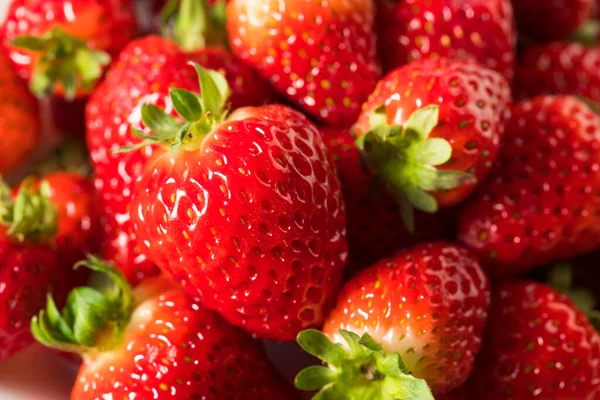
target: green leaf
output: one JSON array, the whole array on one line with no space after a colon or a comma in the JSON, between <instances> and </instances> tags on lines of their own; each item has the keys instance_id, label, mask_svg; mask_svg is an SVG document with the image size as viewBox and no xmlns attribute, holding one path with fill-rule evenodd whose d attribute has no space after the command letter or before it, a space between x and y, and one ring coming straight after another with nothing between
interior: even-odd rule
<instances>
[{"instance_id":1,"label":"green leaf","mask_svg":"<svg viewBox=\"0 0 600 400\"><path fill-rule=\"evenodd\" d=\"M73 332L76 342L85 346L91 347L95 344L98 332L107 326L113 314L110 303L106 301L102 294L91 288L84 287L80 287L71 291L67 300L67 306L71 311L72 314L76 316L73 327Z\"/></svg>"},{"instance_id":2,"label":"green leaf","mask_svg":"<svg viewBox=\"0 0 600 400\"><path fill-rule=\"evenodd\" d=\"M162 136L167 137L173 136L174 132L178 131L180 124L173 117L165 113L164 111L153 104L144 104L142 107L142 120L147 127L156 133Z\"/></svg>"},{"instance_id":3,"label":"green leaf","mask_svg":"<svg viewBox=\"0 0 600 400\"><path fill-rule=\"evenodd\" d=\"M186 90L180 89L170 89L170 96L173 102L173 106L178 113L185 121L192 122L200 120L203 116L203 109L198 96Z\"/></svg>"},{"instance_id":4,"label":"green leaf","mask_svg":"<svg viewBox=\"0 0 600 400\"><path fill-rule=\"evenodd\" d=\"M383 126L387 125L387 118L385 105L381 105L373 109L369 114L369 125L372 129L379 126Z\"/></svg>"},{"instance_id":5,"label":"green leaf","mask_svg":"<svg viewBox=\"0 0 600 400\"><path fill-rule=\"evenodd\" d=\"M578 288L570 291L568 294L569 297L579 310L586 314L588 314L593 311L597 303L597 299L593 292L585 288Z\"/></svg>"},{"instance_id":6,"label":"green leaf","mask_svg":"<svg viewBox=\"0 0 600 400\"><path fill-rule=\"evenodd\" d=\"M409 184L403 188L403 192L407 199L413 207L422 211L429 213L433 213L437 212L438 208L437 202L435 198L430 194L426 192L418 187L414 185Z\"/></svg>"},{"instance_id":7,"label":"green leaf","mask_svg":"<svg viewBox=\"0 0 600 400\"><path fill-rule=\"evenodd\" d=\"M175 39L181 46L185 50L189 52L195 51L206 47L206 38L208 19L208 11L204 0L181 0L174 28Z\"/></svg>"},{"instance_id":8,"label":"green leaf","mask_svg":"<svg viewBox=\"0 0 600 400\"><path fill-rule=\"evenodd\" d=\"M16 38L11 42L13 46L33 51L40 51L44 50L46 45L46 41L42 38L31 36L24 35Z\"/></svg>"},{"instance_id":9,"label":"green leaf","mask_svg":"<svg viewBox=\"0 0 600 400\"><path fill-rule=\"evenodd\" d=\"M216 71L208 70L196 63L191 62L191 64L196 69L199 79L201 90L201 99L204 111L209 113L219 119L223 113L224 108L229 96L229 87L226 78Z\"/></svg>"},{"instance_id":10,"label":"green leaf","mask_svg":"<svg viewBox=\"0 0 600 400\"><path fill-rule=\"evenodd\" d=\"M72 343L76 343L76 339L73 332L58 310L52 297L49 293L47 297L46 315L49 322L51 326L55 328L62 336L64 341Z\"/></svg>"},{"instance_id":11,"label":"green leaf","mask_svg":"<svg viewBox=\"0 0 600 400\"><path fill-rule=\"evenodd\" d=\"M375 351L373 352L383 351L383 349L380 344L379 344L373 340L371 336L367 333L364 333L360 339L359 343L363 346L370 350Z\"/></svg>"},{"instance_id":12,"label":"green leaf","mask_svg":"<svg viewBox=\"0 0 600 400\"><path fill-rule=\"evenodd\" d=\"M336 380L339 374L333 370L323 366L309 366L298 373L295 379L295 384L299 389L308 391L317 390Z\"/></svg>"},{"instance_id":13,"label":"green leaf","mask_svg":"<svg viewBox=\"0 0 600 400\"><path fill-rule=\"evenodd\" d=\"M409 132L414 133L421 139L427 138L433 129L437 126L439 118L439 107L436 105L431 105L417 110L412 114L404 125L404 129Z\"/></svg>"},{"instance_id":14,"label":"green leaf","mask_svg":"<svg viewBox=\"0 0 600 400\"><path fill-rule=\"evenodd\" d=\"M340 329L339 334L343 337L347 344L351 357L357 357L363 353L363 347L360 341L362 339L358 335L350 331Z\"/></svg>"},{"instance_id":15,"label":"green leaf","mask_svg":"<svg viewBox=\"0 0 600 400\"><path fill-rule=\"evenodd\" d=\"M560 293L564 294L568 294L571 290L572 286L572 266L567 263L562 263L556 265L548 271L548 282L551 287Z\"/></svg>"},{"instance_id":16,"label":"green leaf","mask_svg":"<svg viewBox=\"0 0 600 400\"><path fill-rule=\"evenodd\" d=\"M440 138L433 138L417 143L414 147L414 152L416 160L419 163L436 166L444 164L451 158L452 152L452 148L450 144L447 140Z\"/></svg>"},{"instance_id":17,"label":"green leaf","mask_svg":"<svg viewBox=\"0 0 600 400\"><path fill-rule=\"evenodd\" d=\"M474 176L470 174L458 171L448 170L439 170L429 166L419 166L414 169L414 175L413 182L417 184L417 186L426 191L449 190L459 187L469 181L474 179Z\"/></svg>"},{"instance_id":18,"label":"green leaf","mask_svg":"<svg viewBox=\"0 0 600 400\"><path fill-rule=\"evenodd\" d=\"M312 400L359 400L359 398L353 398L347 397L348 389L341 384L334 383L334 384L328 386L315 395L313 396Z\"/></svg>"},{"instance_id":19,"label":"green leaf","mask_svg":"<svg viewBox=\"0 0 600 400\"><path fill-rule=\"evenodd\" d=\"M314 329L310 329L298 333L297 341L304 350L333 366L341 366L344 361L348 359L349 355L340 345L334 343L320 331Z\"/></svg>"},{"instance_id":20,"label":"green leaf","mask_svg":"<svg viewBox=\"0 0 600 400\"><path fill-rule=\"evenodd\" d=\"M407 198L402 194L396 196L396 198L399 203L399 208L402 221L406 229L411 233L415 233L415 225L414 208Z\"/></svg>"}]
</instances>

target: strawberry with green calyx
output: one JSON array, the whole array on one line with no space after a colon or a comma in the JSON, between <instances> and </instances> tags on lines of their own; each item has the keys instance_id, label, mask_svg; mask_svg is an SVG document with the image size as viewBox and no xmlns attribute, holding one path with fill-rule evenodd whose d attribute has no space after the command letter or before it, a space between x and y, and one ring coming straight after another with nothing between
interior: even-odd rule
<instances>
[{"instance_id":1,"label":"strawberry with green calyx","mask_svg":"<svg viewBox=\"0 0 600 400\"><path fill-rule=\"evenodd\" d=\"M357 138L356 143L365 159L370 170L388 184L392 192L400 203L400 210L404 224L411 232L415 230L413 208L429 213L438 212L438 204L434 196L427 192L454 189L475 178L472 175L461 171L439 170L435 167L445 164L452 157L452 147L447 140L440 138L428 138L431 132L438 124L439 106L431 106L419 109L409 116L404 125L387 125L385 106L374 110L370 117L370 130Z\"/></svg>"},{"instance_id":2,"label":"strawberry with green calyx","mask_svg":"<svg viewBox=\"0 0 600 400\"><path fill-rule=\"evenodd\" d=\"M31 330L36 339L46 346L82 355L84 360L71 393L71 400L89 400L108 397L127 398L180 398L216 400L231 398L250 400L269 399L280 400L297 398L294 390L282 382L268 362L261 345L239 330L226 324L220 317L183 293L179 287L166 277L151 278L132 290L124 276L110 265L94 257L76 264L105 275L108 280L101 290L82 286L69 293L65 308L60 312L50 296L44 310L31 320Z\"/></svg>"},{"instance_id":3,"label":"strawberry with green calyx","mask_svg":"<svg viewBox=\"0 0 600 400\"><path fill-rule=\"evenodd\" d=\"M67 0L13 0L8 9L6 19L0 28L0 41L11 59L19 75L30 83L30 87L33 93L39 96L57 94L69 100L87 95L102 76L105 68L134 35L136 29L131 0L81 0L74 2Z\"/></svg>"},{"instance_id":4,"label":"strawberry with green calyx","mask_svg":"<svg viewBox=\"0 0 600 400\"><path fill-rule=\"evenodd\" d=\"M180 118L176 119L152 105L143 105L141 113L146 130L142 133L136 131L146 142L161 144L139 178L131 204L131 216L139 245L151 260L181 283L189 294L200 297L207 307L217 311L230 322L261 338L285 341L293 341L300 330L320 326L331 306L340 284L347 256L344 206L338 179L318 129L301 113L281 105L241 108L227 115L226 103L230 92L224 78L217 73L195 65L200 81L201 95L178 89L171 89L171 101Z\"/></svg>"},{"instance_id":5,"label":"strawberry with green calyx","mask_svg":"<svg viewBox=\"0 0 600 400\"><path fill-rule=\"evenodd\" d=\"M425 380L416 378L409 374L399 354L395 353L388 354L366 333L361 337L352 332L340 330L339 333L347 343L346 347L332 342L329 338L319 331L311 329L299 333L297 340L304 350L326 362L329 366L311 366L303 370L296 376L295 383L297 387L303 390L321 390L312 399L343 399L347 400L376 399L386 400L391 399L416 400L425 400L434 398Z\"/></svg>"},{"instance_id":6,"label":"strawberry with green calyx","mask_svg":"<svg viewBox=\"0 0 600 400\"><path fill-rule=\"evenodd\" d=\"M68 277L64 272L63 268L53 245L53 240L58 230L58 214L56 206L49 199L49 185L44 183L38 190L31 183L22 188L14 197L7 186L2 185L1 191L0 216L1 220L0 229L0 294L0 361L6 358L33 342L28 326L28 321L44 304L46 293L54 293L58 301L62 302L66 294Z\"/></svg>"}]
</instances>

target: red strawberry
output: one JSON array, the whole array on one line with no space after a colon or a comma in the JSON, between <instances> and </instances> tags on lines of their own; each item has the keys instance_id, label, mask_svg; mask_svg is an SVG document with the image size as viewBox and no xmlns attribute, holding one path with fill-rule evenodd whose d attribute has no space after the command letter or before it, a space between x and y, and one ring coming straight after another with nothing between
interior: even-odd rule
<instances>
[{"instance_id":1,"label":"red strawberry","mask_svg":"<svg viewBox=\"0 0 600 400\"><path fill-rule=\"evenodd\" d=\"M347 232L349 252L349 265L346 272L347 276L360 268L368 266L385 257L390 256L399 249L412 246L422 241L443 238L452 238L454 234L454 210L443 210L435 214L430 214L417 211L415 215L416 220L414 233L410 232L404 227L397 202L365 168L360 161L359 151L348 129L324 128L322 132L329 152L336 165L342 188L347 218Z\"/></svg>"},{"instance_id":2,"label":"red strawberry","mask_svg":"<svg viewBox=\"0 0 600 400\"><path fill-rule=\"evenodd\" d=\"M115 57L134 35L136 30L131 0L12 0L4 23L0 28L0 46L4 47L21 77L29 81L32 91L38 95L61 94L69 99L89 93L102 74L104 66L109 63L111 57Z\"/></svg>"},{"instance_id":3,"label":"red strawberry","mask_svg":"<svg viewBox=\"0 0 600 400\"><path fill-rule=\"evenodd\" d=\"M28 92L26 87L16 75L11 66L8 59L0 53L0 108L1 112L0 119L0 134L2 138L0 146L0 174L10 173L26 159L34 149L39 139L40 133L40 125L37 100Z\"/></svg>"},{"instance_id":4,"label":"red strawberry","mask_svg":"<svg viewBox=\"0 0 600 400\"><path fill-rule=\"evenodd\" d=\"M352 1L336 0L325 2L318 0L259 0L250 2L246 0L231 0L227 8L227 27L233 52L258 70L264 78L269 80L276 89L312 116L333 125L349 126L354 123L360 112L360 107L372 91L381 74L376 52L376 40L373 24L375 10L372 0L360 0Z\"/></svg>"},{"instance_id":5,"label":"red strawberry","mask_svg":"<svg viewBox=\"0 0 600 400\"><path fill-rule=\"evenodd\" d=\"M499 278L514 275L556 260L567 259L591 251L600 246L600 172L598 161L600 156L600 118L581 101L569 96L561 97L544 96L516 104L513 108L513 115L506 128L507 136L493 173L478 194L466 205L460 218L459 233L463 242L477 253L492 275Z\"/></svg>"},{"instance_id":6,"label":"red strawberry","mask_svg":"<svg viewBox=\"0 0 600 400\"><path fill-rule=\"evenodd\" d=\"M431 0L425 2L421 0L378 0L379 47L385 69L388 71L410 62L424 58L435 59L440 57L457 58L471 58L483 65L502 74L510 82L514 74L514 68L516 33L513 20L513 11L510 0Z\"/></svg>"},{"instance_id":7,"label":"red strawberry","mask_svg":"<svg viewBox=\"0 0 600 400\"><path fill-rule=\"evenodd\" d=\"M466 250L458 246L442 242L433 242L422 244L383 260L357 274L346 283L339 296L337 304L326 320L323 331L337 343L342 343L342 337L337 330L342 329L360 334L367 333L387 351L399 353L407 369L415 377L425 379L435 394L448 392L465 381L473 369L474 358L481 345L481 337L486 320L489 303L489 283L476 258Z\"/></svg>"},{"instance_id":8,"label":"red strawberry","mask_svg":"<svg viewBox=\"0 0 600 400\"><path fill-rule=\"evenodd\" d=\"M566 4L564 0L512 0L519 34L531 39L544 41L565 39L594 14L594 0L570 0Z\"/></svg>"},{"instance_id":9,"label":"red strawberry","mask_svg":"<svg viewBox=\"0 0 600 400\"><path fill-rule=\"evenodd\" d=\"M58 217L56 207L48 200L50 187L46 184L35 192L31 186L21 189L13 201L10 190L6 187L2 188L3 201L0 208L2 223L0 227L0 361L8 357L33 342L29 329L29 320L44 305L47 293L54 293L59 302L65 298L67 288L66 275L53 248L52 243L58 228Z\"/></svg>"},{"instance_id":10,"label":"red strawberry","mask_svg":"<svg viewBox=\"0 0 600 400\"><path fill-rule=\"evenodd\" d=\"M196 65L202 86L202 98L184 90L172 91L172 103L185 122L179 122L155 107L146 106L142 109L143 121L156 135L144 135L148 141L163 141L171 145L158 152L147 166L138 183L131 207L135 231L149 258L183 284L188 293L200 296L206 306L219 312L229 321L260 337L285 341L293 340L301 329L320 325L328 311L341 281L342 272L347 256L344 207L339 184L318 130L300 113L281 105L237 109L228 119L223 109L229 90L222 75Z\"/></svg>"},{"instance_id":11,"label":"red strawberry","mask_svg":"<svg viewBox=\"0 0 600 400\"><path fill-rule=\"evenodd\" d=\"M438 60L424 60L415 62L391 72L380 82L366 104L354 130L358 137L357 144L361 149L369 167L377 177L389 185L392 191L401 202L403 217L408 227L412 227L412 207L431 213L436 212L439 207L449 207L463 201L474 188L477 181L482 181L488 173L496 157L508 112L508 104L511 100L510 90L505 79L497 73L486 69L474 63L442 58Z\"/></svg>"},{"instance_id":12,"label":"red strawberry","mask_svg":"<svg viewBox=\"0 0 600 400\"><path fill-rule=\"evenodd\" d=\"M235 399L253 400L266 399L295 399L295 393L282 382L268 363L261 345L239 330L226 324L219 316L207 310L196 301L189 298L167 278L151 278L133 291L119 272L96 260L82 263L93 270L107 274L111 278L112 286L104 292L85 287L75 289L70 293L65 310L60 315L51 299L46 308L32 322L32 330L37 340L48 346L82 354L84 361L71 394L71 400L124 399L204 399L208 400Z\"/></svg>"},{"instance_id":13,"label":"red strawberry","mask_svg":"<svg viewBox=\"0 0 600 400\"><path fill-rule=\"evenodd\" d=\"M600 73L598 67L600 63L600 46L587 47L576 43L556 43L532 47L525 50L522 56L517 70L515 88L515 96L521 99L529 98L544 94L581 95L600 104Z\"/></svg>"},{"instance_id":14,"label":"red strawberry","mask_svg":"<svg viewBox=\"0 0 600 400\"><path fill-rule=\"evenodd\" d=\"M493 291L489 321L484 338L484 344L478 356L474 373L460 392L466 391L471 399L483 398L491 400L554 399L596 399L600 394L600 338L583 313L575 308L569 299L543 284L523 281L508 283L500 283Z\"/></svg>"},{"instance_id":15,"label":"red strawberry","mask_svg":"<svg viewBox=\"0 0 600 400\"><path fill-rule=\"evenodd\" d=\"M137 143L139 139L132 136L129 129L130 124L138 124L141 120L141 107L145 102L172 109L169 97L169 90L174 87L198 90L198 81L193 68L187 64L191 59L208 67L224 72L232 88L231 107L236 108L246 104L259 105L270 100L271 94L267 87L251 70L234 60L231 55L220 49L209 48L191 53L184 53L176 43L156 36L137 39L130 43L110 70L105 80L93 94L87 108L87 139L96 175L96 185L100 198L100 206L104 220L102 225L105 229L102 254L104 258L114 260L132 282L137 282L147 275L157 274L158 269L136 250L134 233L131 228L128 206L131 199L134 183L154 149L150 146L133 152L116 154L114 150Z\"/></svg>"}]
</instances>

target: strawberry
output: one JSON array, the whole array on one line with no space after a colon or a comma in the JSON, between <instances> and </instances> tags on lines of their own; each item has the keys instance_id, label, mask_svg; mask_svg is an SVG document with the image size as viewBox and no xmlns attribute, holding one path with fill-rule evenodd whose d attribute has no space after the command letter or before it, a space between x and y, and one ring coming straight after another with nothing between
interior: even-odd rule
<instances>
[{"instance_id":1,"label":"strawberry","mask_svg":"<svg viewBox=\"0 0 600 400\"><path fill-rule=\"evenodd\" d=\"M569 0L568 5L562 0L512 0L519 33L527 38L542 41L560 40L565 39L594 14L594 0Z\"/></svg>"},{"instance_id":2,"label":"strawberry","mask_svg":"<svg viewBox=\"0 0 600 400\"><path fill-rule=\"evenodd\" d=\"M365 105L353 132L358 136L357 143L370 170L381 180L386 183L400 202L403 219L410 230L414 229L412 211L413 207L425 212L434 213L440 208L452 206L462 201L471 193L477 183L486 177L496 157L508 114L508 104L511 100L510 90L506 81L501 75L471 62L441 58L437 60L421 60L395 70L378 83L377 87Z\"/></svg>"},{"instance_id":3,"label":"strawberry","mask_svg":"<svg viewBox=\"0 0 600 400\"><path fill-rule=\"evenodd\" d=\"M301 371L296 377L295 382L297 387L304 390L321 390L313 399L382 400L394 399L417 400L433 400L434 398L426 382L422 379L417 379L410 374L398 353L387 354L381 345L374 340L369 334L365 333L361 336L347 330L340 330L338 335L346 341L346 348L339 344L334 343L321 332L313 329L301 332L298 336L298 342L307 352L316 356L328 364L328 367L322 366L310 366Z\"/></svg>"},{"instance_id":4,"label":"strawberry","mask_svg":"<svg viewBox=\"0 0 600 400\"><path fill-rule=\"evenodd\" d=\"M457 387L466 380L473 368L474 358L480 347L489 304L489 282L477 260L470 252L456 245L443 242L429 242L401 252L360 272L349 280L342 289L336 305L326 320L322 331L337 343L342 343L343 336L337 330L347 330L358 334L367 333L387 351L399 353L407 370L415 377L425 379L435 394L443 394Z\"/></svg>"},{"instance_id":5,"label":"strawberry","mask_svg":"<svg viewBox=\"0 0 600 400\"><path fill-rule=\"evenodd\" d=\"M600 77L596 65L600 63L600 46L587 47L576 43L562 43L558 42L545 45L534 46L525 50L522 56L517 70L515 88L515 96L520 99L524 99L546 94L580 95L596 102L600 103Z\"/></svg>"},{"instance_id":6,"label":"strawberry","mask_svg":"<svg viewBox=\"0 0 600 400\"><path fill-rule=\"evenodd\" d=\"M0 44L6 51L21 77L30 82L30 87L33 93L39 96L43 96L55 93L70 99L87 94L101 77L104 68L110 61L110 57L116 56L136 32L132 0L12 0L4 23L0 28Z\"/></svg>"},{"instance_id":7,"label":"strawberry","mask_svg":"<svg viewBox=\"0 0 600 400\"><path fill-rule=\"evenodd\" d=\"M600 117L590 110L586 104L571 96L542 96L515 104L506 129L507 135L493 173L486 184L464 208L459 223L459 235L463 243L477 253L491 275L497 278L513 276L549 262L566 259L589 252L600 246L600 183L600 175L597 162L600 156Z\"/></svg>"},{"instance_id":8,"label":"strawberry","mask_svg":"<svg viewBox=\"0 0 600 400\"><path fill-rule=\"evenodd\" d=\"M385 257L390 256L399 249L412 246L422 241L443 238L452 238L454 234L454 210L444 210L435 214L430 214L417 211L415 215L415 232L411 233L404 227L397 202L364 167L360 161L359 151L348 129L324 128L322 132L329 152L336 165L342 188L347 218L347 233L349 252L349 264L345 274L349 275L360 268L368 266Z\"/></svg>"},{"instance_id":9,"label":"strawberry","mask_svg":"<svg viewBox=\"0 0 600 400\"><path fill-rule=\"evenodd\" d=\"M116 261L133 283L138 282L146 276L156 274L159 270L139 252L135 243L135 234L132 230L128 207L136 180L153 151L151 146L133 152L116 154L113 150L138 143L139 139L129 134L129 125L139 123L141 118L141 104L148 103L163 106L170 103L169 90L174 87L198 90L198 82L193 68L186 64L192 59L206 66L221 71L225 74L232 88L231 107L236 108L245 105L259 105L271 100L271 93L266 85L254 73L223 50L214 48L208 48L190 53L185 52L174 42L155 36L149 36L131 42L111 68L104 82L100 84L92 96L86 110L87 141L96 175L96 187L100 197L98 206L102 213L104 231L101 252L103 258Z\"/></svg>"},{"instance_id":10,"label":"strawberry","mask_svg":"<svg viewBox=\"0 0 600 400\"><path fill-rule=\"evenodd\" d=\"M239 330L230 326L217 315L206 309L198 302L184 295L180 288L165 277L151 278L132 291L123 275L96 259L80 263L110 277L110 286L103 292L87 287L76 288L69 295L65 309L61 314L52 300L48 301L47 308L32 320L31 327L36 339L47 346L80 354L85 358L71 393L71 400L122 399L246 399L295 399L295 393L282 382L268 363L261 345Z\"/></svg>"},{"instance_id":11,"label":"strawberry","mask_svg":"<svg viewBox=\"0 0 600 400\"><path fill-rule=\"evenodd\" d=\"M312 116L332 125L349 126L354 123L360 112L360 107L374 88L380 76L380 68L376 52L376 39L373 25L375 12L372 0L357 0L353 1L335 0L324 2L317 0L258 0L251 2L244 0L231 0L227 7L227 27L233 52L258 70L265 79L269 79L274 88Z\"/></svg>"},{"instance_id":12,"label":"strawberry","mask_svg":"<svg viewBox=\"0 0 600 400\"><path fill-rule=\"evenodd\" d=\"M552 399L596 399L600 394L600 337L583 313L575 307L569 298L553 290L545 284L523 281L498 284L493 290L489 321L484 337L484 344L478 356L474 373L460 393L467 392L470 399L483 398L491 400Z\"/></svg>"},{"instance_id":13,"label":"strawberry","mask_svg":"<svg viewBox=\"0 0 600 400\"><path fill-rule=\"evenodd\" d=\"M3 185L0 212L1 221L0 228L0 362L33 342L28 325L29 319L44 305L47 293L54 293L58 301L62 302L66 294L67 286L67 278L52 244L58 229L58 215L56 207L48 198L50 189L48 184L42 184L38 190L34 190L31 185L23 188L13 198L10 189Z\"/></svg>"},{"instance_id":14,"label":"strawberry","mask_svg":"<svg viewBox=\"0 0 600 400\"><path fill-rule=\"evenodd\" d=\"M516 35L513 19L513 11L510 0L431 0L425 2L421 0L379 0L377 13L379 32L379 47L385 69L389 71L407 63L424 58L435 59L442 57L465 59L473 59L485 66L500 73L510 82L514 74L514 67Z\"/></svg>"},{"instance_id":15,"label":"strawberry","mask_svg":"<svg viewBox=\"0 0 600 400\"><path fill-rule=\"evenodd\" d=\"M40 124L37 100L28 92L27 88L20 80L12 69L8 59L4 55L0 54L0 97L0 108L2 112L0 116L0 133L2 140L0 147L0 174L10 173L26 159L34 149L40 137Z\"/></svg>"},{"instance_id":16,"label":"strawberry","mask_svg":"<svg viewBox=\"0 0 600 400\"><path fill-rule=\"evenodd\" d=\"M172 90L171 101L183 121L173 118L155 106L145 105L141 112L144 125L156 134L137 133L148 141L166 144L147 165L138 182L131 206L131 214L140 244L149 258L183 284L188 293L199 296L207 307L217 311L230 322L262 338L289 341L302 329L321 325L341 282L342 272L347 257L344 205L334 166L330 164L319 130L300 113L281 105L241 108L228 117L223 108L229 92L227 82L222 75L195 64L201 84L202 97L184 90Z\"/></svg>"}]
</instances>

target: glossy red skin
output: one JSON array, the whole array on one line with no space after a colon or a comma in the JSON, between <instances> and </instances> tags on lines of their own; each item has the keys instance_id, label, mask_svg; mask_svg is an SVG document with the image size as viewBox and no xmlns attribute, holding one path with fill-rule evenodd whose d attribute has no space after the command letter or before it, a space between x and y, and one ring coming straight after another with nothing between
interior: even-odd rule
<instances>
[{"instance_id":1,"label":"glossy red skin","mask_svg":"<svg viewBox=\"0 0 600 400\"><path fill-rule=\"evenodd\" d=\"M318 129L300 113L284 106L275 105L256 108L240 109L240 114L205 137L199 149L183 149L176 153L166 149L148 165L138 184L132 203L132 216L139 241L150 258L182 284L188 293L199 296L207 307L217 311L230 322L261 338L290 341L303 329L320 326L333 303L340 285L347 254L344 204L334 166L330 163Z\"/></svg>"},{"instance_id":2,"label":"glossy red skin","mask_svg":"<svg viewBox=\"0 0 600 400\"><path fill-rule=\"evenodd\" d=\"M524 281L498 284L493 290L489 321L484 337L484 344L477 358L475 371L463 389L472 399L481 398L493 400L549 399L571 400L596 399L600 394L600 338L583 313L579 312L570 300L543 284Z\"/></svg>"},{"instance_id":3,"label":"glossy red skin","mask_svg":"<svg viewBox=\"0 0 600 400\"><path fill-rule=\"evenodd\" d=\"M130 124L140 124L142 103L151 103L164 108L168 103L168 111L173 113L168 90L175 87L199 92L198 78L193 68L187 62L195 61L209 68L225 71L232 90L231 104L233 108L248 104L259 105L270 100L272 94L264 82L222 50L208 48L193 54L184 54L175 43L157 36L149 36L131 42L110 70L105 80L92 95L86 110L87 142L96 176L96 187L98 191L104 229L102 251L103 258L115 261L133 284L148 276L156 275L159 269L139 252L131 226L128 207L135 182L155 148L148 146L143 149L126 153L114 153L112 150L137 143L140 139L131 135Z\"/></svg>"},{"instance_id":4,"label":"glossy red skin","mask_svg":"<svg viewBox=\"0 0 600 400\"><path fill-rule=\"evenodd\" d=\"M507 126L503 148L492 174L483 188L464 206L458 229L461 241L476 253L491 275L501 278L517 275L535 267L560 260L566 260L591 251L600 246L600 174L598 161L600 157L600 117L591 111L585 104L573 97L543 96L516 104L513 108L513 115Z\"/></svg>"},{"instance_id":5,"label":"glossy red skin","mask_svg":"<svg viewBox=\"0 0 600 400\"><path fill-rule=\"evenodd\" d=\"M29 330L29 320L45 306L48 293L52 293L56 301L61 304L65 297L67 288L63 267L53 249L50 245L13 242L2 229L0 233L0 362L30 344L34 341Z\"/></svg>"},{"instance_id":6,"label":"glossy red skin","mask_svg":"<svg viewBox=\"0 0 600 400\"><path fill-rule=\"evenodd\" d=\"M474 358L481 345L481 338L486 321L490 295L489 282L476 258L463 247L444 242L429 242L401 252L362 271L348 281L339 295L337 304L326 320L323 331L337 342L342 342L338 329L350 330L358 334L368 333L389 352L398 352L411 373L417 377L426 379L434 394L443 394L461 385L467 378L473 368Z\"/></svg>"},{"instance_id":7,"label":"glossy red skin","mask_svg":"<svg viewBox=\"0 0 600 400\"><path fill-rule=\"evenodd\" d=\"M40 181L46 181L50 188L50 199L57 207L59 214L59 226L55 241L61 262L66 268L70 268L73 264L85 258L87 254L97 253L98 247L99 217L94 205L95 189L92 181L75 173L58 172L43 177Z\"/></svg>"},{"instance_id":8,"label":"glossy red skin","mask_svg":"<svg viewBox=\"0 0 600 400\"><path fill-rule=\"evenodd\" d=\"M419 242L437 239L453 239L455 210L446 210L433 214L416 211L415 233L410 233L404 226L397 200L387 193L375 194L377 184L373 177L360 162L359 152L348 129L330 128L323 128L322 132L329 152L336 165L342 188L347 218L347 234L349 250L349 262L346 272L347 276L384 258L390 256L398 250L415 245Z\"/></svg>"},{"instance_id":9,"label":"glossy red skin","mask_svg":"<svg viewBox=\"0 0 600 400\"><path fill-rule=\"evenodd\" d=\"M349 127L356 121L363 103L374 88L381 74L376 52L376 37L373 25L375 12L372 0L344 1L336 0L325 2L314 0L260 0L252 2L245 0L231 0L227 8L227 24L232 52L258 70L263 77L269 80L275 89L311 116L332 125Z\"/></svg>"},{"instance_id":10,"label":"glossy red skin","mask_svg":"<svg viewBox=\"0 0 600 400\"><path fill-rule=\"evenodd\" d=\"M384 104L389 124L404 124L409 116L418 109L433 104L439 105L439 124L431 133L429 137L440 137L447 140L452 147L452 158L437 169L454 170L472 173L479 183L487 176L497 155L500 141L504 133L504 125L509 115L508 105L511 100L511 93L507 81L499 74L472 62L442 58L437 60L423 60L412 63L391 72L378 83L377 87L366 103L355 128L359 136L368 132L371 111ZM459 187L448 191L432 193L441 207L449 207L460 203L472 192L476 184L466 183Z\"/></svg>"},{"instance_id":11,"label":"glossy red skin","mask_svg":"<svg viewBox=\"0 0 600 400\"><path fill-rule=\"evenodd\" d=\"M593 17L594 11L594 0L571 0L566 4L561 0L512 0L519 33L525 37L541 41L561 40L566 38L588 19Z\"/></svg>"},{"instance_id":12,"label":"glossy red skin","mask_svg":"<svg viewBox=\"0 0 600 400\"><path fill-rule=\"evenodd\" d=\"M593 46L587 47L577 43L566 43L557 42L549 44L531 47L525 50L521 57L515 80L515 97L522 99L529 98L544 94L550 94L579 95L600 103L600 58L600 46Z\"/></svg>"},{"instance_id":13,"label":"glossy red skin","mask_svg":"<svg viewBox=\"0 0 600 400\"><path fill-rule=\"evenodd\" d=\"M0 145L0 174L8 174L20 165L33 151L39 139L40 133L40 126L38 102L31 94L25 84L21 81L13 70L8 59L0 52L0 108L2 112L0 116L0 134L2 138Z\"/></svg>"},{"instance_id":14,"label":"glossy red skin","mask_svg":"<svg viewBox=\"0 0 600 400\"><path fill-rule=\"evenodd\" d=\"M53 28L58 26L71 35L86 42L91 49L105 51L114 58L136 34L136 28L132 0L12 0L8 9L5 21L0 27L0 45L8 55L19 76L26 80L30 80L37 57L30 52L12 46L10 42L18 37L26 35L33 36L42 36Z\"/></svg>"},{"instance_id":15,"label":"glossy red skin","mask_svg":"<svg viewBox=\"0 0 600 400\"><path fill-rule=\"evenodd\" d=\"M467 58L475 60L481 64L500 73L510 82L514 75L515 46L517 37L513 19L513 11L510 0L432 0L425 2L421 0L381 0L377 2L378 10L379 48L385 70L388 71L413 61L426 58L433 59L443 57L463 59Z\"/></svg>"},{"instance_id":16,"label":"glossy red skin","mask_svg":"<svg viewBox=\"0 0 600 400\"><path fill-rule=\"evenodd\" d=\"M130 398L134 394L136 399L195 399L218 400L233 399L256 400L270 399L277 400L294 400L298 395L280 379L274 369L268 362L261 344L240 330L229 325L220 317L190 298L164 278L151 279L139 286L134 293L136 306L131 322L126 328L122 344L112 351L87 358L82 366L71 394L71 400L98 400L106 398Z\"/></svg>"}]
</instances>

